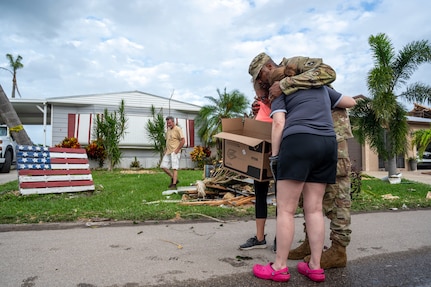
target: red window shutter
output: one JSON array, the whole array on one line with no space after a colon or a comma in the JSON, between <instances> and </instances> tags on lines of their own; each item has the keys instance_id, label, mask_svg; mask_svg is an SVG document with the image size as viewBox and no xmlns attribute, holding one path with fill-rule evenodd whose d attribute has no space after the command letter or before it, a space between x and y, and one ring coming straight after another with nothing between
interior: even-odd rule
<instances>
[{"instance_id":1,"label":"red window shutter","mask_svg":"<svg viewBox=\"0 0 431 287\"><path fill-rule=\"evenodd\" d=\"M189 138L189 147L194 147L195 145L195 135L194 124L194 120L189 120L188 122Z\"/></svg>"},{"instance_id":2,"label":"red window shutter","mask_svg":"<svg viewBox=\"0 0 431 287\"><path fill-rule=\"evenodd\" d=\"M74 137L75 131L75 124L76 114L68 114L68 126L67 137L69 138Z\"/></svg>"}]
</instances>

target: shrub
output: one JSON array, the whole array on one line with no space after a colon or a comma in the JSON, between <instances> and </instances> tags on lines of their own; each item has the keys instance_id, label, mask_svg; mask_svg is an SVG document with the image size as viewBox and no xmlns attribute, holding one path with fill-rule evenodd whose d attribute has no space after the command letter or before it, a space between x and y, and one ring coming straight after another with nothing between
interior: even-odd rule
<instances>
[{"instance_id":1,"label":"shrub","mask_svg":"<svg viewBox=\"0 0 431 287\"><path fill-rule=\"evenodd\" d=\"M138 161L136 155L134 158L134 161L131 162L130 167L133 168L140 168L140 161Z\"/></svg>"},{"instance_id":2,"label":"shrub","mask_svg":"<svg viewBox=\"0 0 431 287\"><path fill-rule=\"evenodd\" d=\"M86 148L85 147L88 158L91 159L98 161L99 167L102 168L107 155L106 156L106 151L102 139L96 139L98 140L93 140Z\"/></svg>"},{"instance_id":3,"label":"shrub","mask_svg":"<svg viewBox=\"0 0 431 287\"><path fill-rule=\"evenodd\" d=\"M75 137L69 137L71 138L65 137L63 141L59 144L55 145L55 147L70 148L74 148L78 149L81 148L81 147L78 141Z\"/></svg>"},{"instance_id":4,"label":"shrub","mask_svg":"<svg viewBox=\"0 0 431 287\"><path fill-rule=\"evenodd\" d=\"M211 152L210 148L206 147L199 146L195 146L192 152L190 153L191 159L193 162L197 162L199 168L202 168L205 164L209 162L211 154Z\"/></svg>"}]
</instances>

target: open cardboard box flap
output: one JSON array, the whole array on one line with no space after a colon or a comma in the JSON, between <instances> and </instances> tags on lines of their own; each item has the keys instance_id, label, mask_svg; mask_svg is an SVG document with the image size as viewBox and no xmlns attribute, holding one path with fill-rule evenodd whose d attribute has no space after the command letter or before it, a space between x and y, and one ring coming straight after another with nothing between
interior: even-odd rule
<instances>
[{"instance_id":1,"label":"open cardboard box flap","mask_svg":"<svg viewBox=\"0 0 431 287\"><path fill-rule=\"evenodd\" d=\"M238 142L245 144L249 146L256 146L263 142L264 140L241 135L237 134L230 133L226 132L222 132L215 135L215 137L216 137L233 141Z\"/></svg>"},{"instance_id":2,"label":"open cardboard box flap","mask_svg":"<svg viewBox=\"0 0 431 287\"><path fill-rule=\"evenodd\" d=\"M222 131L214 136L216 137L226 139L246 144L250 146L255 146L261 143L262 141L271 142L271 131L272 127L271 123L259 121L247 118L246 117L243 124L243 118L235 118L231 119L222 119Z\"/></svg>"}]
</instances>

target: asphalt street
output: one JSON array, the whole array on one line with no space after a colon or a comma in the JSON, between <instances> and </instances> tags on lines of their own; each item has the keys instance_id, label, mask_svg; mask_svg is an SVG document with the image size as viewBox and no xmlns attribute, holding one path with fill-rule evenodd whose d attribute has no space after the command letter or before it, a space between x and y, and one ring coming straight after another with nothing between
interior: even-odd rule
<instances>
[{"instance_id":1,"label":"asphalt street","mask_svg":"<svg viewBox=\"0 0 431 287\"><path fill-rule=\"evenodd\" d=\"M266 263L274 260L275 256L270 248L245 251L238 250L238 246L254 233L254 221L208 222L174 222L165 222L138 224L102 222L96 226L84 223L28 225L0 225L0 286L5 287L25 286L58 287L78 286L82 287L143 286L281 286L273 282L256 279L250 271L255 263ZM431 286L431 223L431 210L419 210L356 214L352 215L352 241L348 248L348 267L326 271L327 281L318 285L326 286ZM314 282L309 281L296 271L297 260L288 262L292 276L289 286L316 286ZM303 218L296 218L295 246L304 238L302 228ZM268 219L267 230L269 243L274 238L275 219Z\"/></svg>"},{"instance_id":2,"label":"asphalt street","mask_svg":"<svg viewBox=\"0 0 431 287\"><path fill-rule=\"evenodd\" d=\"M306 279L296 271L297 260L287 262L292 276L288 284L265 281L254 277L251 272L252 266L257 263L263 264L274 260L275 256L270 248L275 232L275 219L268 219L266 229L269 248L245 251L238 250L238 246L254 234L255 224L253 220L220 222L215 220L195 221L174 221L135 223L127 222L110 222L88 223L84 222L24 225L0 225L0 287L55 287L59 286L99 287L182 286L313 286L317 284ZM318 286L375 286L394 287L411 286L420 287L431 286L431 209L421 210L402 210L352 215L352 240L348 248L348 267L326 270L326 281ZM303 218L295 218L294 248L303 238ZM328 247L331 243L327 238L325 243ZM325 222L329 231L329 221Z\"/></svg>"}]
</instances>

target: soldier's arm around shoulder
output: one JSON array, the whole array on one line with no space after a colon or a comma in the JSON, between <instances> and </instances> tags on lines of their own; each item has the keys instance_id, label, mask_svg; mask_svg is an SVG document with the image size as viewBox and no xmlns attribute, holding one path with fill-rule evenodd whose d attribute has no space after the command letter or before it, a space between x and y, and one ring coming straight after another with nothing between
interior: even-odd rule
<instances>
[{"instance_id":1,"label":"soldier's arm around shoulder","mask_svg":"<svg viewBox=\"0 0 431 287\"><path fill-rule=\"evenodd\" d=\"M284 59L280 64L296 71L296 75L290 77L286 77L280 81L280 87L284 94L288 95L300 89L306 89L319 87L330 84L335 81L336 77L336 73L334 69L330 66L324 63L321 58L297 57L292 57L294 58Z\"/></svg>"}]
</instances>

